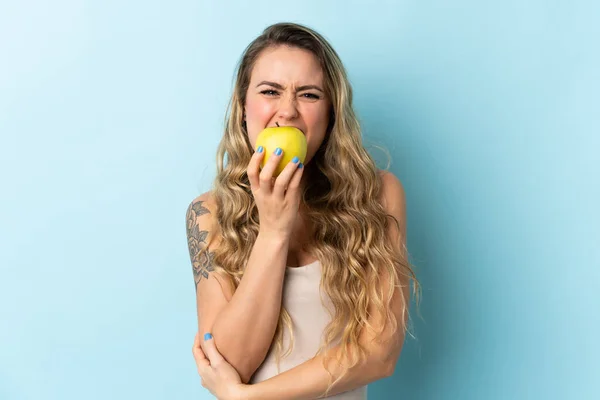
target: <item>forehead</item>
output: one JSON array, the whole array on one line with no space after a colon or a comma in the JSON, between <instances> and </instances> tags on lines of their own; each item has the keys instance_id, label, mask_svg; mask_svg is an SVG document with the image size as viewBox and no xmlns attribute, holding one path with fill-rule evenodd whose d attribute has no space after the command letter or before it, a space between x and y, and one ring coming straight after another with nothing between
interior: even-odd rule
<instances>
[{"instance_id":1,"label":"forehead","mask_svg":"<svg viewBox=\"0 0 600 400\"><path fill-rule=\"evenodd\" d=\"M267 49L260 54L253 68L251 78L251 82L265 80L274 81L281 83L316 84L322 84L323 80L323 72L319 62L312 52L307 50L285 46L280 46Z\"/></svg>"}]
</instances>

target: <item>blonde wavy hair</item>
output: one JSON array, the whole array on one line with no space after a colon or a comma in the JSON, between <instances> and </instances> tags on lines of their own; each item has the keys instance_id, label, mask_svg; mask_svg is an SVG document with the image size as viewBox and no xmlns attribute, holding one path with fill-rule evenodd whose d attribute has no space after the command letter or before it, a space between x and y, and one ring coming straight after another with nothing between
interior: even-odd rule
<instances>
[{"instance_id":1,"label":"blonde wavy hair","mask_svg":"<svg viewBox=\"0 0 600 400\"><path fill-rule=\"evenodd\" d=\"M325 90L332 103L329 127L324 141L305 170L305 174L309 174L301 200L308 211L307 218L316 229L309 243L310 249L322 265L321 289L328 295L334 308L331 321L326 328L318 355L339 339L344 350L335 355L337 360L346 371L366 357L366 350L358 341L361 329L376 329L368 323L368 306L373 303L381 317L395 329L409 330L403 318L399 324L389 308L394 289L400 286L400 275L413 280L413 293L418 298L418 282L410 263L406 247L390 242L386 234L389 224L399 222L386 213L379 201L382 185L375 162L363 146L360 127L352 105L352 90L343 65L336 52L321 35L307 27L291 23L278 23L270 26L246 48L238 65L234 90L226 113L225 130L217 152L217 175L213 185L213 192L216 202L220 244L214 251L214 270L228 277L237 289L259 231L259 217L246 172L247 165L254 151L250 143L243 118L243 111L253 65L264 50L273 46L285 45L308 50L315 55L324 71ZM277 349L277 362L291 352L294 342L291 317L282 306L273 344ZM390 289L384 294L381 289L380 278L382 269L386 270ZM285 328L290 334L290 345L286 352L282 354ZM403 316L408 316L409 304L403 303ZM328 391L338 381L331 380Z\"/></svg>"}]
</instances>

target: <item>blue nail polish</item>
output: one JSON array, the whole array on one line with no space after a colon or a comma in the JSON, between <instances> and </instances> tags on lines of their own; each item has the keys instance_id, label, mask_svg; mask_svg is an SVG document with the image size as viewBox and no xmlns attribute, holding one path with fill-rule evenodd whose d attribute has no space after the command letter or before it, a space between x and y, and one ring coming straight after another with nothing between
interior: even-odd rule
<instances>
[{"instance_id":1,"label":"blue nail polish","mask_svg":"<svg viewBox=\"0 0 600 400\"><path fill-rule=\"evenodd\" d=\"M281 148L277 148L274 153L274 154L278 156L282 154L282 150Z\"/></svg>"},{"instance_id":2,"label":"blue nail polish","mask_svg":"<svg viewBox=\"0 0 600 400\"><path fill-rule=\"evenodd\" d=\"M264 149L263 146L259 146L257 150L258 153L262 153Z\"/></svg>"},{"instance_id":3,"label":"blue nail polish","mask_svg":"<svg viewBox=\"0 0 600 400\"><path fill-rule=\"evenodd\" d=\"M205 333L204 338L205 341L208 340L212 339L212 334L210 333Z\"/></svg>"},{"instance_id":4,"label":"blue nail polish","mask_svg":"<svg viewBox=\"0 0 600 400\"><path fill-rule=\"evenodd\" d=\"M298 166L298 168L303 168L304 164L303 166L303 163L300 163Z\"/></svg>"},{"instance_id":5,"label":"blue nail polish","mask_svg":"<svg viewBox=\"0 0 600 400\"><path fill-rule=\"evenodd\" d=\"M290 161L293 163L297 163L299 160L300 159L296 156Z\"/></svg>"}]
</instances>

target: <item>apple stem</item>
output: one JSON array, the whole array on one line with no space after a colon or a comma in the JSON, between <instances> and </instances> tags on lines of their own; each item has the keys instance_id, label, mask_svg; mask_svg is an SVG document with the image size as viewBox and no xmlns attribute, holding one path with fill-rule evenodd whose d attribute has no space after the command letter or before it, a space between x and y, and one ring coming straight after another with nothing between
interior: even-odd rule
<instances>
[{"instance_id":1,"label":"apple stem","mask_svg":"<svg viewBox=\"0 0 600 400\"><path fill-rule=\"evenodd\" d=\"M277 121L276 123L277 127L280 127Z\"/></svg>"}]
</instances>

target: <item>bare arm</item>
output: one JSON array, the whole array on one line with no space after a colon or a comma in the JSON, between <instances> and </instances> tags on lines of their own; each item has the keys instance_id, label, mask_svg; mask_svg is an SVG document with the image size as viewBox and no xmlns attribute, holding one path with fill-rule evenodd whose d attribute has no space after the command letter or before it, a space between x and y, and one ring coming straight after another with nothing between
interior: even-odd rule
<instances>
[{"instance_id":1,"label":"bare arm","mask_svg":"<svg viewBox=\"0 0 600 400\"><path fill-rule=\"evenodd\" d=\"M409 304L410 290L408 279L401 276L400 287L395 288L390 308L397 320L399 329L394 333L388 323L380 338L381 342L374 342L372 333L366 330L362 331L359 340L369 351L367 359L349 370L327 395L330 396L358 388L372 382L392 375L403 345L405 334L401 322L407 320L408 314L404 312L403 304ZM329 385L329 374L323 366L323 361L326 356L335 356L333 352L339 349L339 345L329 350L326 355L319 355L291 369L262 382L245 387L245 392L242 397L246 399L274 400L313 399L321 397ZM399 230L395 224L391 224L388 233L393 243L404 245L406 236L405 216L406 217L404 192L400 182L392 174L386 174L383 179L384 186L382 202L387 212L396 218L400 224ZM369 324L378 327L386 323L380 318L371 305ZM342 374L343 370L335 362L328 365L335 381ZM383 294L389 290L389 282L386 271L382 271Z\"/></svg>"},{"instance_id":2,"label":"bare arm","mask_svg":"<svg viewBox=\"0 0 600 400\"><path fill-rule=\"evenodd\" d=\"M280 311L283 281L289 243L289 239L279 236L268 236L262 233L256 239L242 279L236 291L226 279L213 271L214 248L219 245L217 235L213 230L214 220L209 194L204 194L190 204L187 213L187 236L196 287L198 326L200 334L210 332L214 335L216 347L224 357L239 373L245 384L264 360L273 339ZM202 250L207 248L212 249L201 255Z\"/></svg>"},{"instance_id":3,"label":"bare arm","mask_svg":"<svg viewBox=\"0 0 600 400\"><path fill-rule=\"evenodd\" d=\"M213 257L209 251L205 256L194 256L196 249L209 249L213 240L218 247L219 233L212 232L217 225L210 209L209 195L200 198L188 208L188 235L194 268L197 278L197 300L199 333L210 332L214 334L216 347L229 363L238 371L243 382L248 382L265 357L271 345L277 325L281 307L283 283L290 239L298 213L301 195L300 186L303 169L298 157L290 161L275 179L274 171L281 160L282 152L277 150L261 168L261 161L265 154L260 146L252 156L248 165L247 174L260 219L259 233L252 248L241 280L236 290L214 270L212 263Z\"/></svg>"},{"instance_id":4,"label":"bare arm","mask_svg":"<svg viewBox=\"0 0 600 400\"><path fill-rule=\"evenodd\" d=\"M323 365L323 360L330 356L335 356L334 352L341 348L340 344L333 347L323 355L319 355L287 371L259 383L245 386L240 397L247 400L305 400L321 398L324 394L329 384L330 377ZM401 329L393 334L389 328L378 338L382 343L373 342L374 337L364 331L359 340L368 349L369 354L366 360L349 369L333 387L327 395L331 396L358 388L383 378L393 375L396 363L401 351L405 335ZM392 304L393 311L399 323L403 315L399 297L403 295L408 302L408 288L404 287L402 292L396 288ZM336 362L330 362L329 367L334 381L343 374L343 369ZM372 317L369 322L376 326L384 322ZM409 286L407 282L402 282L402 286ZM387 286L382 289L387 290Z\"/></svg>"}]
</instances>

